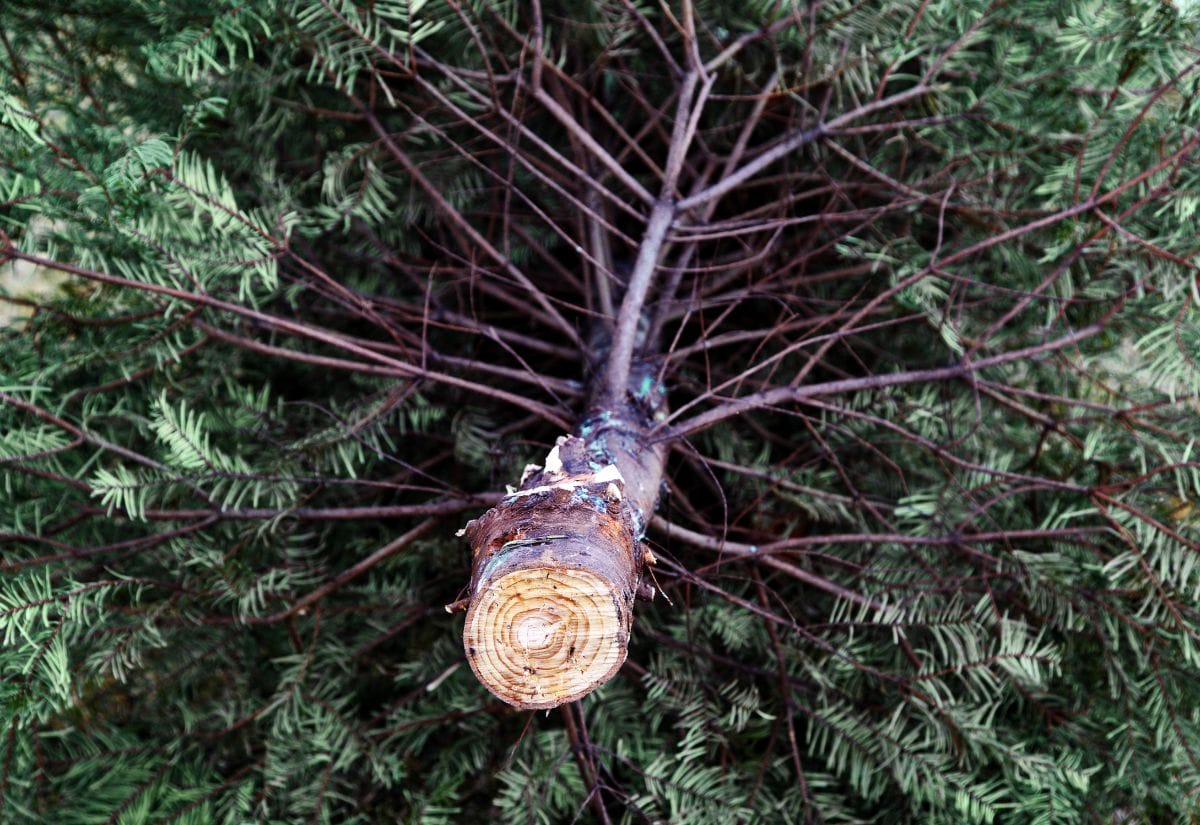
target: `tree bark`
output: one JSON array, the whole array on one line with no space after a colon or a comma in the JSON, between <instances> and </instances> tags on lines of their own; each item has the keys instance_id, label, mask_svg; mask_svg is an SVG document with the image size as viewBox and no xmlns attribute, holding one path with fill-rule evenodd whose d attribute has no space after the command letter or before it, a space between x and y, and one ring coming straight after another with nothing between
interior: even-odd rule
<instances>
[{"instance_id":1,"label":"tree bark","mask_svg":"<svg viewBox=\"0 0 1200 825\"><path fill-rule=\"evenodd\" d=\"M551 708L583 697L611 678L626 659L635 596L652 597L654 590L642 581L644 565L654 557L640 545L646 524L655 507L663 473L665 445L650 445L644 437L651 425L665 418L665 397L651 364L640 365L631 373L631 390L622 401L593 408L574 435L560 437L542 467L528 466L520 489L463 529L472 547L473 566L464 636L467 658L478 679L501 700L523 709Z\"/></svg>"}]
</instances>

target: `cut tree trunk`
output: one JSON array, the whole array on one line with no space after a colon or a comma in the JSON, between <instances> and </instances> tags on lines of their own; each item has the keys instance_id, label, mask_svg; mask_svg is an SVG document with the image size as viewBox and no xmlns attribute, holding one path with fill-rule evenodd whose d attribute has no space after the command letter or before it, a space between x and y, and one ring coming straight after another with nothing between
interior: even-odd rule
<instances>
[{"instance_id":1,"label":"cut tree trunk","mask_svg":"<svg viewBox=\"0 0 1200 825\"><path fill-rule=\"evenodd\" d=\"M649 364L634 372L630 397L607 408L594 408L573 436L560 437L542 467L528 466L520 489L463 529L472 547L473 566L464 634L466 657L478 679L501 700L523 709L551 708L583 697L611 678L626 659L632 620L632 604L636 596L651 597L654 590L642 581L643 567L653 556L640 545L645 525L653 512L662 480L665 446L647 444L644 436L652 424L665 416L665 398Z\"/></svg>"}]
</instances>

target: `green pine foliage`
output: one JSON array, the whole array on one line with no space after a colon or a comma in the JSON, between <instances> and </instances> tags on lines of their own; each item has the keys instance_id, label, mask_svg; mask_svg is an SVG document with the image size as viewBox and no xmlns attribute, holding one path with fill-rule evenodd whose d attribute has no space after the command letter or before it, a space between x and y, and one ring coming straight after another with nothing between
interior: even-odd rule
<instances>
[{"instance_id":1,"label":"green pine foliage","mask_svg":"<svg viewBox=\"0 0 1200 825\"><path fill-rule=\"evenodd\" d=\"M1183 0L741 3L284 0L7 0L0 12L0 300L21 312L0 330L0 821L19 823L469 822L1183 823L1200 817L1200 333L1195 222L1200 204L1200 6ZM670 137L689 14L702 61L741 47L716 69L683 182L696 188L736 153L743 123L758 118L744 163L788 134L926 84L929 88L801 147L746 182L679 234L708 231L675 294L663 296L664 377L678 424L730 398L781 387L863 379L849 388L759 406L677 440L661 514L744 553L694 547L656 525L649 534L662 598L637 607L629 664L577 708L549 714L514 713L475 682L461 651L461 618L445 612L469 579L467 550L454 535L583 413L586 358L550 315L587 340L602 312L586 216L600 209L620 268L643 233L641 205L532 94L539 48L545 87L651 192ZM62 273L51 295L23 292L18 279ZM958 375L908 381L905 374L992 359ZM414 528L412 540L360 572L354 566ZM591 206L585 174L622 197ZM529 277L547 300L543 307L514 273Z\"/></svg>"}]
</instances>

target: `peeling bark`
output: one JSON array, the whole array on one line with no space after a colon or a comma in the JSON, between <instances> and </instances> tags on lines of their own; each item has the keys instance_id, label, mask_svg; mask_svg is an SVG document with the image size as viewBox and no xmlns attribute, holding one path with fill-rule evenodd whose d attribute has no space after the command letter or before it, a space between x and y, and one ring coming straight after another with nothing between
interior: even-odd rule
<instances>
[{"instance_id":1,"label":"peeling bark","mask_svg":"<svg viewBox=\"0 0 1200 825\"><path fill-rule=\"evenodd\" d=\"M656 503L663 473L665 445L649 445L643 437L652 424L665 418L665 397L650 365L643 365L631 373L632 390L617 409L595 407L573 435L560 437L542 467L528 466L520 488L462 530L472 546L473 563L464 638L468 662L481 682L500 699L519 708L550 708L581 698L612 677L626 658L635 596L651 597L654 591L642 582L644 565L654 557L641 546L642 535Z\"/></svg>"}]
</instances>

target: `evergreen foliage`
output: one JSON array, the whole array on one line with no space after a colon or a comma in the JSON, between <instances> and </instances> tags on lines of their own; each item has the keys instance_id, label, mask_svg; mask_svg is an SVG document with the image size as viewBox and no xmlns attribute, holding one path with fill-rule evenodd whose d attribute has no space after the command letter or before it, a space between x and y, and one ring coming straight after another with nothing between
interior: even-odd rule
<instances>
[{"instance_id":1,"label":"evergreen foliage","mask_svg":"<svg viewBox=\"0 0 1200 825\"><path fill-rule=\"evenodd\" d=\"M1200 5L1182 0L714 2L447 0L5 0L0 16L0 300L23 315L0 329L0 822L464 822L1169 823L1200 816L1200 280ZM467 584L468 551L454 535L578 420L628 280L673 140L694 113L695 134L672 199L697 202L674 228L644 316L644 350L660 358L671 405L669 491L648 536L662 597L637 609L630 660L615 681L561 713L517 713L491 698L464 666L460 618L445 611ZM14 286L31 275L63 278L51 297ZM704 105L678 104L690 75Z\"/></svg>"}]
</instances>

